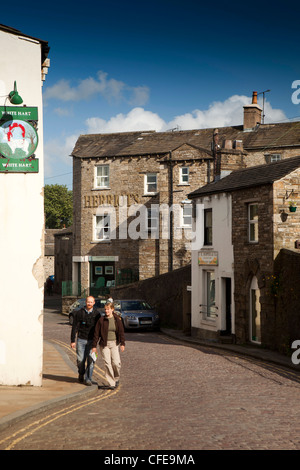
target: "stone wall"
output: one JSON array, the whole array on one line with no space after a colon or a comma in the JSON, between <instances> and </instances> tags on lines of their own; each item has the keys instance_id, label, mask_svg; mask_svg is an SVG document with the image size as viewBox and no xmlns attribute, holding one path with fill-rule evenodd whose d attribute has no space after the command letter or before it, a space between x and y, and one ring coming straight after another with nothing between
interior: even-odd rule
<instances>
[{"instance_id":1,"label":"stone wall","mask_svg":"<svg viewBox=\"0 0 300 470\"><path fill-rule=\"evenodd\" d=\"M300 304L300 298L298 293L300 278L300 250L294 249L296 239L300 239L300 212L290 213L288 207L289 198L285 198L294 189L293 199L297 201L300 195L297 171L270 185L257 187L254 194L253 188L247 190L235 191L232 196L233 206L232 212L235 277L235 309L236 334L237 342L241 343L249 341L250 315L250 287L253 276L257 278L260 295L261 313L262 345L284 352L294 339L300 339L300 324L299 320ZM258 219L259 243L248 243L248 221L247 204L258 201Z\"/></svg>"},{"instance_id":2,"label":"stone wall","mask_svg":"<svg viewBox=\"0 0 300 470\"><path fill-rule=\"evenodd\" d=\"M106 256L115 257L115 270L128 269L139 272L140 279L145 279L162 274L190 263L190 243L185 230L181 226L180 216L174 219L174 230L172 243L171 236L163 237L161 231L158 239L152 239L150 233L141 233L141 239L132 239L129 232L134 226L134 220L141 215L137 212L129 215L129 208L134 204L139 204L147 208L155 204L161 209L162 205L173 205L181 207L188 194L206 183L208 175L207 154L201 156L198 149L184 146L173 152L171 164L167 153L164 157L154 155L104 159L84 159L74 158L74 187L73 191L74 203L74 229L73 256ZM99 213L108 203L116 218L116 230L113 239L101 242L93 240L93 226L94 216ZM109 164L110 170L110 183L108 189L94 189L94 183L95 165ZM145 177L146 173L156 173L158 178L158 189L157 194L150 196L145 193ZM83 286L88 287L89 279L88 259L81 263L81 281ZM179 178L181 166L188 166L190 170L190 184L181 184ZM128 217L125 223L121 221L120 215L125 201ZM129 235L125 238L120 236L120 230L124 230ZM171 184L173 189L173 197L171 200ZM123 200L119 196L125 196L127 201ZM160 222L163 216L160 211Z\"/></svg>"},{"instance_id":3,"label":"stone wall","mask_svg":"<svg viewBox=\"0 0 300 470\"><path fill-rule=\"evenodd\" d=\"M183 330L188 333L190 329L191 310L190 293L187 288L191 285L191 266L189 265L184 267L162 275L141 281L132 284L111 289L111 294L114 299L143 299L149 302L149 304L158 310L162 326Z\"/></svg>"},{"instance_id":4,"label":"stone wall","mask_svg":"<svg viewBox=\"0 0 300 470\"><path fill-rule=\"evenodd\" d=\"M300 253L295 251L282 249L276 258L275 262L274 277L276 284L276 289L273 293L274 300L275 316L276 322L274 330L273 338L269 338L274 342L274 348L283 353L289 353L293 340L300 340L300 295L299 291L300 279Z\"/></svg>"},{"instance_id":5,"label":"stone wall","mask_svg":"<svg viewBox=\"0 0 300 470\"><path fill-rule=\"evenodd\" d=\"M261 297L260 300L262 307L262 343L266 343L264 336L273 307L272 300L266 295L266 283L265 279L273 275L273 236L272 232L273 222L272 185L258 186L254 192L253 188L232 192L232 241L234 249L234 278L235 322L236 336L237 342L242 343L249 341L250 335L250 287L253 277L256 276ZM248 241L248 204L258 202L258 231L259 243L252 243Z\"/></svg>"}]
</instances>

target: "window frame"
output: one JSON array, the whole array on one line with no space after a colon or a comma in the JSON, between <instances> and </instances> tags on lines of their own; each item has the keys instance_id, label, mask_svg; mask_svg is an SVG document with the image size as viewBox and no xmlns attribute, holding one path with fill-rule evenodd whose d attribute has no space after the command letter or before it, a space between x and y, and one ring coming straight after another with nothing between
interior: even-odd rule
<instances>
[{"instance_id":1,"label":"window frame","mask_svg":"<svg viewBox=\"0 0 300 470\"><path fill-rule=\"evenodd\" d=\"M110 168L109 164L98 164L100 165L95 165L95 169L94 186L95 189L108 189L110 186ZM107 175L103 174L102 175L98 175L98 169L104 169L107 168ZM100 185L98 185L98 181L100 178ZM105 179L107 180L105 183ZM103 181L103 185L102 183Z\"/></svg>"},{"instance_id":2,"label":"window frame","mask_svg":"<svg viewBox=\"0 0 300 470\"><path fill-rule=\"evenodd\" d=\"M190 181L190 173L189 168L188 166L184 166L180 168L180 174L179 183L182 185L189 185ZM183 174L183 170L187 170L187 173L185 174ZM187 181L184 181L184 177L187 177Z\"/></svg>"},{"instance_id":3,"label":"window frame","mask_svg":"<svg viewBox=\"0 0 300 470\"><path fill-rule=\"evenodd\" d=\"M182 207L181 208L181 226L184 228L192 228L193 216L193 207L191 203L183 203ZM189 224L185 223L185 219L187 218L190 218L190 222ZM189 214L185 214L186 209L187 211L188 209L190 213Z\"/></svg>"},{"instance_id":4,"label":"window frame","mask_svg":"<svg viewBox=\"0 0 300 470\"><path fill-rule=\"evenodd\" d=\"M206 208L208 209L204 209L203 221L204 225L204 246L212 246L213 244L213 219L212 208ZM210 225L207 224L207 218L208 214L211 214L211 218Z\"/></svg>"},{"instance_id":5,"label":"window frame","mask_svg":"<svg viewBox=\"0 0 300 470\"><path fill-rule=\"evenodd\" d=\"M216 314L216 272L213 270L206 270L205 273L205 295L206 311L205 318L211 320L215 320ZM213 282L213 291L211 290L212 284ZM212 295L212 291L213 293L213 298Z\"/></svg>"},{"instance_id":6,"label":"window frame","mask_svg":"<svg viewBox=\"0 0 300 470\"><path fill-rule=\"evenodd\" d=\"M259 211L259 207L258 202L252 202L254 203L249 203L247 209L248 230L248 242L254 244L258 243L259 241ZM251 208L254 208L252 207L256 207L256 213L254 214L254 218L251 218Z\"/></svg>"},{"instance_id":7,"label":"window frame","mask_svg":"<svg viewBox=\"0 0 300 470\"><path fill-rule=\"evenodd\" d=\"M147 211L147 218L146 225L148 233L154 234L155 236L158 232L159 228L159 211L157 207L152 207L151 205L150 209L148 206Z\"/></svg>"},{"instance_id":8,"label":"window frame","mask_svg":"<svg viewBox=\"0 0 300 470\"><path fill-rule=\"evenodd\" d=\"M153 173L147 173L145 174L144 183L144 191L146 195L155 195L157 194L158 186L158 180L157 173L151 172ZM154 176L155 178L155 183L151 182L148 181L148 178ZM149 186L155 184L155 190L153 191L149 191Z\"/></svg>"},{"instance_id":9,"label":"window frame","mask_svg":"<svg viewBox=\"0 0 300 470\"><path fill-rule=\"evenodd\" d=\"M98 242L110 241L111 239L111 218L110 214L105 213L107 214L96 215L95 214L94 219L93 241ZM98 225L97 220L98 218L105 222L107 223L102 227ZM98 230L99 231L103 232L104 237L98 237L97 234ZM108 232L108 236L104 236L106 232Z\"/></svg>"}]
</instances>

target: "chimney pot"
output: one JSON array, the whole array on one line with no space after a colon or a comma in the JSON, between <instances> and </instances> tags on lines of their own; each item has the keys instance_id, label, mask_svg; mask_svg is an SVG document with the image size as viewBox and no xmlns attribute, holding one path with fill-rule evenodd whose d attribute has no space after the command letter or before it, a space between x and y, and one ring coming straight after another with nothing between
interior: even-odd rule
<instances>
[{"instance_id":1,"label":"chimney pot","mask_svg":"<svg viewBox=\"0 0 300 470\"><path fill-rule=\"evenodd\" d=\"M257 93L255 90L253 93L252 100L252 104L257 104Z\"/></svg>"}]
</instances>

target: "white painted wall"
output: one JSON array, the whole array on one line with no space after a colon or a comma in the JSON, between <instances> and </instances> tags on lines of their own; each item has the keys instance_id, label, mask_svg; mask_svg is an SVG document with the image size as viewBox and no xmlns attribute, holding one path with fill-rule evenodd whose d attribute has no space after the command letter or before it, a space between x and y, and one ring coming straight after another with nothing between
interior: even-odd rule
<instances>
[{"instance_id":1,"label":"white painted wall","mask_svg":"<svg viewBox=\"0 0 300 470\"><path fill-rule=\"evenodd\" d=\"M196 250L192 250L192 317L191 321L192 327L199 329L206 329L214 332L225 329L224 292L224 287L222 287L222 281L224 277L230 277L232 290L231 304L232 318L232 333L234 333L234 312L233 291L234 287L233 266L233 249L231 235L232 218L231 213L231 196L225 193L199 199L196 201L198 206L196 223L198 224L198 233L204 233L203 220L203 215L204 209L212 208L213 220L213 245L209 247L203 246L203 236ZM205 319L200 307L204 302L204 294L203 290L204 282L204 271L209 270L215 270L216 282L216 302L218 317L212 320ZM198 265L198 254L201 249L205 249L218 252L218 265L213 267Z\"/></svg>"},{"instance_id":2,"label":"white painted wall","mask_svg":"<svg viewBox=\"0 0 300 470\"><path fill-rule=\"evenodd\" d=\"M1 63L0 84L0 106L5 105L5 97L14 87L14 83L16 79L18 92L27 106L38 107L38 131L39 143L35 153L39 161L39 173L16 174L12 173L0 174L0 248L1 252L0 273L1 298L0 319L0 384L11 385L31 384L37 386L42 386L43 334L43 279L44 221L43 192L43 124L42 101L41 60L41 45L36 41L16 36L0 31ZM7 99L6 104L12 106Z\"/></svg>"}]
</instances>

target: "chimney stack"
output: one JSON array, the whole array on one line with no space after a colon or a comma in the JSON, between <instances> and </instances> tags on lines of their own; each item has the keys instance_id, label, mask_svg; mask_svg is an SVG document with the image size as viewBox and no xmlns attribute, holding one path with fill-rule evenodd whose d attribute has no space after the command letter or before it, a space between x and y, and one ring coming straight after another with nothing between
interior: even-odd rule
<instances>
[{"instance_id":1,"label":"chimney stack","mask_svg":"<svg viewBox=\"0 0 300 470\"><path fill-rule=\"evenodd\" d=\"M257 93L258 92L254 91L252 97L252 104L244 106L244 117L243 130L245 131L249 130L247 131L253 130L256 126L257 124L261 124L261 119L262 109L257 103Z\"/></svg>"}]
</instances>

